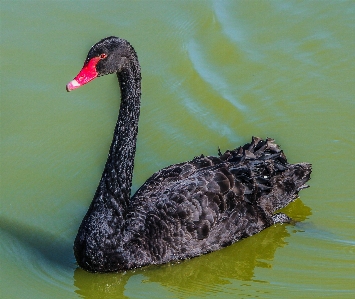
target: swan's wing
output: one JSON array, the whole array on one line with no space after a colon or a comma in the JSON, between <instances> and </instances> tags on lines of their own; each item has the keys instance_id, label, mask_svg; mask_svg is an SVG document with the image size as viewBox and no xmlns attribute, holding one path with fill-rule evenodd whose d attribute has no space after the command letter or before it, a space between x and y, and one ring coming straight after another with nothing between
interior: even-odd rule
<instances>
[{"instance_id":1,"label":"swan's wing","mask_svg":"<svg viewBox=\"0 0 355 299\"><path fill-rule=\"evenodd\" d=\"M281 150L270 140L265 141L253 140L253 142L235 150L228 151L219 157L197 157L188 162L178 164L167 167L154 174L136 193L132 198L127 219L126 229L130 232L130 241L147 253L152 254L159 264L165 260L182 259L198 255L215 250L258 232L274 223L272 216L275 209L272 201L279 199L285 201L284 197L288 185L283 183L287 181L294 183L293 193L285 195L289 201L293 200L298 191L304 187L303 183L309 179L309 170L305 164L304 175L298 175L303 166L299 164L293 165L288 164ZM294 175L302 177L302 182L296 184Z\"/></svg>"}]
</instances>

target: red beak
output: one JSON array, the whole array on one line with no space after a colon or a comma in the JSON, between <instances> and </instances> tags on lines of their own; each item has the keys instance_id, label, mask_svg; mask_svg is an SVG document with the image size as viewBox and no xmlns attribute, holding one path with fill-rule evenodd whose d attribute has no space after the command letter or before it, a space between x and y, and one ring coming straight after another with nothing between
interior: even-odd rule
<instances>
[{"instance_id":1,"label":"red beak","mask_svg":"<svg viewBox=\"0 0 355 299\"><path fill-rule=\"evenodd\" d=\"M100 61L100 57L95 57L93 58L92 58L84 65L82 69L76 77L66 85L66 89L68 92L80 87L81 86L91 81L97 77L98 75L96 68L98 61Z\"/></svg>"}]
</instances>

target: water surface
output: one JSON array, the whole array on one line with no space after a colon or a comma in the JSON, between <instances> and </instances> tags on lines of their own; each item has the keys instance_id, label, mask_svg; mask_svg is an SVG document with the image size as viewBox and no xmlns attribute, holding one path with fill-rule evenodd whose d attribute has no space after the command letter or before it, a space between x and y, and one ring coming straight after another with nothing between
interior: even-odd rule
<instances>
[{"instance_id":1,"label":"water surface","mask_svg":"<svg viewBox=\"0 0 355 299\"><path fill-rule=\"evenodd\" d=\"M319 298L350 298L354 288L354 219L355 209L353 188L355 173L354 143L355 6L353 1L125 1L114 3L110 1L93 2L87 1L0 1L1 37L1 169L0 260L1 266L0 289L4 298ZM311 162L313 166L311 188L300 192L301 197L285 211L298 222L294 225L278 225L220 251L184 262L113 274L90 274L76 267L72 249L72 244L78 227L96 189L106 158L119 107L119 91L115 76L100 78L72 93L66 93L64 85L77 74L91 45L108 35L116 35L129 40L136 48L142 67L142 105L133 186L133 192L154 172L165 166L190 159L199 154L215 155L219 146L223 151L250 141L251 136L272 137L281 145L290 162Z\"/></svg>"}]
</instances>

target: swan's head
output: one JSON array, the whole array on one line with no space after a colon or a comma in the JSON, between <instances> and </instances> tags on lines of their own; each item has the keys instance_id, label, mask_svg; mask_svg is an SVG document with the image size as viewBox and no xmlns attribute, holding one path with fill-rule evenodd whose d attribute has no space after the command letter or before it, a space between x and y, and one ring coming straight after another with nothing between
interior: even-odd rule
<instances>
[{"instance_id":1,"label":"swan's head","mask_svg":"<svg viewBox=\"0 0 355 299\"><path fill-rule=\"evenodd\" d=\"M100 41L93 46L91 48L84 63L84 66L76 77L65 86L68 92L81 86L91 81L97 77L118 72L125 66L132 55L134 51L130 44L125 40L114 36L110 36Z\"/></svg>"}]
</instances>

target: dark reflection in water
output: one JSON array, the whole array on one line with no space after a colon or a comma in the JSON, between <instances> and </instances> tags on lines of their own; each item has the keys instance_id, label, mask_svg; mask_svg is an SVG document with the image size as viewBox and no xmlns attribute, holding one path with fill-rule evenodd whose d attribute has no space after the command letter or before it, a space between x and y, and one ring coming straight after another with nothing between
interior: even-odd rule
<instances>
[{"instance_id":1,"label":"dark reflection in water","mask_svg":"<svg viewBox=\"0 0 355 299\"><path fill-rule=\"evenodd\" d=\"M74 260L72 245L67 239L62 238L58 238L58 235L52 234L43 229L34 227L17 221L12 220L2 216L0 219L0 230L19 241L27 249L27 252L34 252L39 254L40 258L52 264L57 268L61 268L65 270L69 270L73 268Z\"/></svg>"},{"instance_id":2,"label":"dark reflection in water","mask_svg":"<svg viewBox=\"0 0 355 299\"><path fill-rule=\"evenodd\" d=\"M129 271L124 273L104 274L91 274L77 267L74 273L74 285L78 288L77 293L85 298L97 298L98 294L102 298L128 298L124 295L129 279L137 275L143 277L142 283L157 283L161 286L165 287L167 291L174 292L198 295L211 292L217 292L221 286L231 283L231 279L245 281L253 281L255 267L270 268L271 266L270 261L272 261L277 248L285 246L288 243L284 240L291 235L287 229L287 225L278 225L269 228L256 235L240 241L233 245L219 251L176 264L168 264L161 266L152 266L134 271ZM310 208L306 206L299 199L283 210L296 221L304 221L311 213Z\"/></svg>"}]
</instances>

